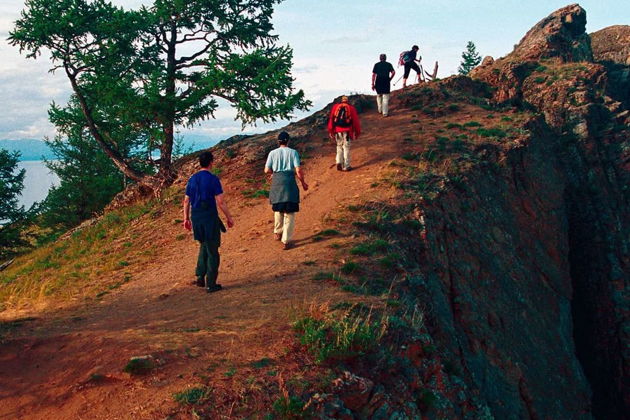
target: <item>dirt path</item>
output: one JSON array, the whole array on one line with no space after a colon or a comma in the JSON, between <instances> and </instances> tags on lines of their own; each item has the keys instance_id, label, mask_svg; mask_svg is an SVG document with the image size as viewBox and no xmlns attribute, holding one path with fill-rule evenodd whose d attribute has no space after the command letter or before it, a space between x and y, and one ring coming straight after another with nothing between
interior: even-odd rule
<instances>
[{"instance_id":1,"label":"dirt path","mask_svg":"<svg viewBox=\"0 0 630 420\"><path fill-rule=\"evenodd\" d=\"M345 241L345 237L313 241L313 234L330 227L325 221L327 215L334 214L338 208L358 201L370 188L380 168L391 159L399 155L400 133L398 126L412 118L407 111L397 113L395 100L392 115L385 120L373 110L362 115L364 135L352 145L354 172L341 173L332 168L334 150L331 144L319 147L320 142L312 141L318 148L304 166L311 189L302 195L301 210L296 219L295 248L284 252L272 238L272 213L266 200L246 200L226 182L226 195L236 219L236 226L224 236L220 281L226 290L209 295L191 284L198 245L191 239L178 241L174 238L183 231L179 225L157 226L164 240L154 261L143 267L134 267L134 280L94 304L60 312L33 314L38 320L27 323L0 346L0 419L117 419L162 418L177 405L171 395L210 377L214 386L230 386L226 369L244 375L250 362L265 358L275 359L281 356L291 341L290 318L293 311L312 302L351 301L354 297L333 285L312 280L314 273L331 269L336 257L330 241ZM136 378L121 371L131 356L153 354L161 367L149 376ZM171 218L182 217L173 212Z\"/></svg>"}]
</instances>

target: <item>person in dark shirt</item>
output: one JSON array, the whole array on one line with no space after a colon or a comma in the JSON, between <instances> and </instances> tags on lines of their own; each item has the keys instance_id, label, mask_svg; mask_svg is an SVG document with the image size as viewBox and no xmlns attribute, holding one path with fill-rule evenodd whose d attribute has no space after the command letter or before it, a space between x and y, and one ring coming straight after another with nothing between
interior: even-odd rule
<instances>
[{"instance_id":1,"label":"person in dark shirt","mask_svg":"<svg viewBox=\"0 0 630 420\"><path fill-rule=\"evenodd\" d=\"M418 45L414 45L411 50L406 52L403 57L404 65L403 86L401 87L405 88L406 86L407 79L410 73L410 70L413 69L417 74L418 80L419 82L422 76L421 70L417 63L421 63L421 57L417 60L417 53L419 49Z\"/></svg>"},{"instance_id":2,"label":"person in dark shirt","mask_svg":"<svg viewBox=\"0 0 630 420\"><path fill-rule=\"evenodd\" d=\"M227 220L229 229L235 225L224 198L222 186L218 177L210 172L213 156L211 152L207 151L199 154L199 163L201 170L193 175L188 181L183 205L184 219L183 225L185 229L193 231L194 239L200 242L200 246L196 269L197 285L201 287L205 286L208 294L222 289L221 285L217 283L218 272L220 263L220 257L218 249L220 245L221 231L225 232L225 227L219 217L217 207L221 209Z\"/></svg>"},{"instance_id":3,"label":"person in dark shirt","mask_svg":"<svg viewBox=\"0 0 630 420\"><path fill-rule=\"evenodd\" d=\"M391 63L387 62L385 54L380 54L380 61L374 65L372 75L372 90L376 91L377 95L377 102L378 112L382 114L384 117L388 117L388 107L390 92L390 83L395 75L395 71Z\"/></svg>"}]
</instances>

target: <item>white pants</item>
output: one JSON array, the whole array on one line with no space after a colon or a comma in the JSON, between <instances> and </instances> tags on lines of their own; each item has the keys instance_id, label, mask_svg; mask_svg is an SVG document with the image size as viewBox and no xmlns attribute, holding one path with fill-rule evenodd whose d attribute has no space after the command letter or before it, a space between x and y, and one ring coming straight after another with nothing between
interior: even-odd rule
<instances>
[{"instance_id":1,"label":"white pants","mask_svg":"<svg viewBox=\"0 0 630 420\"><path fill-rule=\"evenodd\" d=\"M288 243L291 239L293 234L295 222L295 213L290 213L274 212L274 234L282 234L281 240L284 244Z\"/></svg>"},{"instance_id":2,"label":"white pants","mask_svg":"<svg viewBox=\"0 0 630 420\"><path fill-rule=\"evenodd\" d=\"M336 157L336 163L342 165L343 169L347 169L350 165L350 150L351 142L348 132L337 132L335 136L337 146Z\"/></svg>"},{"instance_id":3,"label":"white pants","mask_svg":"<svg viewBox=\"0 0 630 420\"><path fill-rule=\"evenodd\" d=\"M377 102L378 112L386 116L388 115L388 106L390 94L377 94Z\"/></svg>"}]
</instances>

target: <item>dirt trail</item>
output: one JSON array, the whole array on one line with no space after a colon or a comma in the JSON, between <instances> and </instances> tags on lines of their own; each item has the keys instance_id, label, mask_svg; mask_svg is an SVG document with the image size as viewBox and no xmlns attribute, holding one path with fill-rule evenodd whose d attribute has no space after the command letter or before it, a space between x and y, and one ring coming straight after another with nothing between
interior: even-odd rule
<instances>
[{"instance_id":1,"label":"dirt trail","mask_svg":"<svg viewBox=\"0 0 630 420\"><path fill-rule=\"evenodd\" d=\"M131 267L135 279L96 303L54 313L35 313L36 320L15 331L0 347L0 419L117 419L162 418L177 406L171 395L199 382L201 376L210 377L216 386L229 386L226 368L241 372L253 361L281 356L291 341L290 321L291 310L312 302L352 301L353 296L340 290L337 286L311 280L315 272L331 270L336 257L330 243L344 238L313 241L313 234L330 227L323 220L338 208L356 202L370 188L380 167L400 153L400 124L408 124L411 112L397 110L393 100L391 117L383 118L373 110L361 115L364 135L352 145L354 172L342 173L330 167L334 162L334 149L331 143L322 145L323 132L311 141L314 156L304 163L310 190L302 195L302 206L296 220L295 248L283 252L272 236L272 213L266 200L246 200L230 184L228 175L223 177L228 202L235 216L236 226L223 237L220 280L226 290L209 295L191 284L198 245L190 238L179 242L174 238L183 231L179 225L156 226L164 240L154 261L143 267ZM155 354L162 366L149 376L133 377L121 371L131 356ZM98 376L100 380L95 385L90 379ZM182 216L172 211L172 219Z\"/></svg>"}]
</instances>

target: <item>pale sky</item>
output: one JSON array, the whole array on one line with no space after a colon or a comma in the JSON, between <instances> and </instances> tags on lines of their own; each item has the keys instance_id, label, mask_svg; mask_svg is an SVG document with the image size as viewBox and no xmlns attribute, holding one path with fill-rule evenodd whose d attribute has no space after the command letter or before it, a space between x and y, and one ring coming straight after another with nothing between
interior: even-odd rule
<instances>
[{"instance_id":1,"label":"pale sky","mask_svg":"<svg viewBox=\"0 0 630 420\"><path fill-rule=\"evenodd\" d=\"M431 70L436 60L440 66L438 76L443 78L455 73L461 60L461 54L469 40L474 42L482 56L491 55L496 58L506 55L531 27L552 12L571 3L554 0L478 0L474 1L382 0L347 1L331 0L286 0L276 7L274 18L275 30L282 44L290 44L294 51L294 73L296 87L302 89L314 105L311 112L319 110L337 96L349 93L370 93L371 70L380 53L386 53L397 72L396 81L403 71L396 66L398 54L418 43L425 68ZM54 135L54 129L47 119L47 111L51 102L65 103L70 93L69 83L63 74L49 74L50 62L43 57L37 60L27 59L20 55L17 49L8 45L5 39L24 6L23 0L1 0L0 6L0 139L41 138ZM617 24L630 24L630 7L627 0L587 0L579 3L587 12L587 33ZM241 132L241 123L233 120L232 108L222 107L216 114L216 119L205 122L191 130L182 130L182 134L191 133L216 138L225 138ZM112 2L131 9L149 1L132 0L117 0ZM246 132L261 132L273 127L260 124L256 127L246 127ZM286 121L274 126L286 125Z\"/></svg>"}]
</instances>

